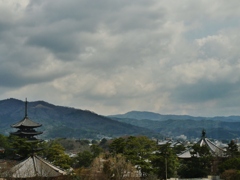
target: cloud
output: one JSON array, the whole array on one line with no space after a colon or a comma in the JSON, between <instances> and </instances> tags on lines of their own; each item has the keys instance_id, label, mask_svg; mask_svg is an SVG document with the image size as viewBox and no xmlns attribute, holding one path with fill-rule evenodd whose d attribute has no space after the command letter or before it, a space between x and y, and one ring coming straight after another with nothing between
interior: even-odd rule
<instances>
[{"instance_id":1,"label":"cloud","mask_svg":"<svg viewBox=\"0 0 240 180\"><path fill-rule=\"evenodd\" d=\"M0 64L0 98L4 99L11 97L22 99L28 96L29 100L42 100L61 105L91 110L101 114L123 113L132 110L146 110L166 114L215 115L236 113L240 104L236 101L239 88L239 32L239 18L240 14L238 1L227 2L222 0L192 2L188 0L180 1L164 1L148 0L131 1L125 0L119 1L101 0L97 1L77 0L64 1L60 0L41 0L37 1L29 0L11 1L0 0L0 7ZM211 111L207 109L202 107L211 107Z\"/></svg>"}]
</instances>

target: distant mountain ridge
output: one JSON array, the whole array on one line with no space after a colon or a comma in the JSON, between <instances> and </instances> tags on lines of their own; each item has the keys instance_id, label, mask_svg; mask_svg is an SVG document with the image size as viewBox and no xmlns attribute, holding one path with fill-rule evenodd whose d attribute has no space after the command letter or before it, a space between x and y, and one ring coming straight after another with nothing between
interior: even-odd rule
<instances>
[{"instance_id":1,"label":"distant mountain ridge","mask_svg":"<svg viewBox=\"0 0 240 180\"><path fill-rule=\"evenodd\" d=\"M178 136L183 135L187 136L189 138L193 138L200 137L202 129L205 129L207 132L207 136L211 138L222 140L226 140L238 138L240 137L240 116L216 117L196 117L185 115L163 115L155 113L148 112L142 111L131 111L124 114L112 115L108 117L118 121L136 125L136 126L143 127L147 128L166 137L174 137Z\"/></svg>"},{"instance_id":2,"label":"distant mountain ridge","mask_svg":"<svg viewBox=\"0 0 240 180\"><path fill-rule=\"evenodd\" d=\"M99 136L108 136L113 137L125 135L151 134L151 131L145 128L136 126L121 122L116 121L111 119L107 117L102 116L87 110L82 110L68 107L58 106L48 103L44 101L37 101L33 102L28 102L28 117L34 121L42 124L41 130L44 132L42 136L45 138L55 138L59 137L72 138L95 138ZM25 102L17 99L9 98L11 99L1 100L0 103L0 133L8 135L10 131L11 132L17 130L9 127L10 125L22 120L25 114Z\"/></svg>"},{"instance_id":3,"label":"distant mountain ridge","mask_svg":"<svg viewBox=\"0 0 240 180\"><path fill-rule=\"evenodd\" d=\"M146 120L150 120L163 121L172 119L177 120L184 120L188 119L195 120L212 120L231 121L240 121L240 116L224 116L206 117L185 115L171 115L173 114L164 115L157 113L146 111L131 111L124 114L121 114L111 115L107 117L114 118L125 118L129 119Z\"/></svg>"},{"instance_id":4,"label":"distant mountain ridge","mask_svg":"<svg viewBox=\"0 0 240 180\"><path fill-rule=\"evenodd\" d=\"M30 119L43 125L42 127L37 129L45 132L41 135L40 139L59 138L86 138L95 139L103 137L116 137L128 135L145 135L151 137L174 137L184 135L190 138L196 138L200 136L202 129L205 129L208 137L219 139L231 139L240 137L240 116L218 117L195 117L187 115L163 115L156 113L144 111L132 111L125 114L113 115L106 117L87 110L76 109L71 107L57 106L44 101L35 101L33 102L28 102L28 116ZM25 102L17 99L9 98L11 99L0 100L0 133L8 136L10 132L17 131L9 126L23 119L25 112Z\"/></svg>"},{"instance_id":5,"label":"distant mountain ridge","mask_svg":"<svg viewBox=\"0 0 240 180\"><path fill-rule=\"evenodd\" d=\"M187 115L164 115L152 112L144 111L131 111L124 114L110 115L109 117L126 118L142 120L145 119L151 120L155 120L162 121L170 119L179 119L177 120L186 119L191 119L198 120L204 118L202 117L195 117Z\"/></svg>"}]
</instances>

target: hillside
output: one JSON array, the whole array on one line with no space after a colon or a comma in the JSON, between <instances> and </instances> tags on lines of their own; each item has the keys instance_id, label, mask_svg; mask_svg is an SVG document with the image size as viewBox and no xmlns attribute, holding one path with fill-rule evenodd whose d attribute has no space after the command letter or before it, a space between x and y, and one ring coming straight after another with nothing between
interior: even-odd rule
<instances>
[{"instance_id":1,"label":"hillside","mask_svg":"<svg viewBox=\"0 0 240 180\"><path fill-rule=\"evenodd\" d=\"M55 138L90 138L95 139L103 137L115 137L127 135L142 135L160 137L164 136L167 137L174 137L184 135L190 138L196 138L200 136L202 129L206 129L208 138L222 139L226 140L240 137L240 116L218 117L196 117L185 115L163 115L151 112L132 111L121 115L113 115L106 117L87 110L82 110L73 108L54 105L44 101L37 101L33 102L28 102L28 117L33 121L41 123L43 126L37 130L45 132L39 137L44 139ZM9 126L23 119L25 112L25 102L23 101L11 98L12 99L0 100L0 133L8 136L10 132L17 131Z\"/></svg>"},{"instance_id":2,"label":"hillside","mask_svg":"<svg viewBox=\"0 0 240 180\"><path fill-rule=\"evenodd\" d=\"M170 119L181 120L187 119L198 120L206 119L206 117L195 117L187 115L164 115L152 112L144 111L131 111L124 114L111 115L107 117L113 118L117 118L132 119L142 120L144 119L149 120L162 121Z\"/></svg>"},{"instance_id":3,"label":"hillside","mask_svg":"<svg viewBox=\"0 0 240 180\"><path fill-rule=\"evenodd\" d=\"M207 132L207 137L222 140L226 140L238 138L240 137L240 116L218 117L199 117L176 115L161 115L156 113L146 112L131 111L131 112L121 115L115 115L109 116L113 119L118 121L136 125L136 126L143 127L147 128L166 137L174 137L182 135L188 136L186 137L191 138L195 138L200 137L202 129L205 129Z\"/></svg>"},{"instance_id":4,"label":"hillside","mask_svg":"<svg viewBox=\"0 0 240 180\"><path fill-rule=\"evenodd\" d=\"M187 115L174 115L172 114L164 115L157 113L145 111L131 111L124 114L111 115L107 117L109 117L113 119L115 118L126 119L146 120L164 121L167 120L184 120L188 119L195 120L210 120L219 121L236 122L240 121L240 116L228 116L226 117L222 116L208 117L204 117L198 116L198 117Z\"/></svg>"},{"instance_id":5,"label":"hillside","mask_svg":"<svg viewBox=\"0 0 240 180\"><path fill-rule=\"evenodd\" d=\"M108 136L112 137L126 135L151 134L151 131L145 128L136 126L121 122L116 121L89 111L66 107L61 106L57 106L43 101L37 101L33 102L28 102L28 117L32 120L41 123L43 126L37 129L44 132L41 138L46 138L44 139L61 137L72 138L96 138L100 136ZM12 131L17 131L9 126L23 119L25 112L25 102L16 99L12 99L0 100L0 133L7 135Z\"/></svg>"}]
</instances>

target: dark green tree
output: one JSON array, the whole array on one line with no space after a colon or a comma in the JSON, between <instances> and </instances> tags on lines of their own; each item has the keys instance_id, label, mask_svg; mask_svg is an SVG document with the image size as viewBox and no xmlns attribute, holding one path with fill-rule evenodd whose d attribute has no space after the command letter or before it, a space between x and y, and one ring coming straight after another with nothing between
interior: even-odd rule
<instances>
[{"instance_id":1,"label":"dark green tree","mask_svg":"<svg viewBox=\"0 0 240 180\"><path fill-rule=\"evenodd\" d=\"M7 156L12 152L8 151L10 150L10 145L8 137L1 134L0 135L0 147L2 151L0 153L0 158L3 158Z\"/></svg>"},{"instance_id":2,"label":"dark green tree","mask_svg":"<svg viewBox=\"0 0 240 180\"><path fill-rule=\"evenodd\" d=\"M221 173L227 170L233 169L238 170L240 169L240 158L230 158L220 164L219 166L219 170Z\"/></svg>"},{"instance_id":3,"label":"dark green tree","mask_svg":"<svg viewBox=\"0 0 240 180\"><path fill-rule=\"evenodd\" d=\"M31 143L26 141L26 139L18 137L19 136L10 135L9 138L9 145L10 155L11 153L13 158L17 158L24 159L31 155L33 152L33 150L36 145L37 144Z\"/></svg>"},{"instance_id":4,"label":"dark green tree","mask_svg":"<svg viewBox=\"0 0 240 180\"><path fill-rule=\"evenodd\" d=\"M231 140L229 144L228 143L227 151L227 155L232 158L232 157L236 157L240 155L239 154L238 146L235 142L234 140Z\"/></svg>"},{"instance_id":5,"label":"dark green tree","mask_svg":"<svg viewBox=\"0 0 240 180\"><path fill-rule=\"evenodd\" d=\"M175 146L172 148L176 155L177 154L178 154L184 151L185 149L186 151L186 147L182 144Z\"/></svg>"},{"instance_id":6,"label":"dark green tree","mask_svg":"<svg viewBox=\"0 0 240 180\"><path fill-rule=\"evenodd\" d=\"M71 158L66 154L65 155L65 150L59 143L53 142L44 149L43 154L47 159L47 160L51 162L55 165L60 167L64 169L69 169L72 162Z\"/></svg>"},{"instance_id":7,"label":"dark green tree","mask_svg":"<svg viewBox=\"0 0 240 180\"><path fill-rule=\"evenodd\" d=\"M99 146L95 144L94 144L90 146L90 149L93 156L95 158L100 155L103 151L103 149Z\"/></svg>"},{"instance_id":8,"label":"dark green tree","mask_svg":"<svg viewBox=\"0 0 240 180\"><path fill-rule=\"evenodd\" d=\"M166 145L159 146L158 151L157 150L154 157L153 155L152 162L152 166L154 167L154 171L158 176L158 178L163 179L170 177L176 177L177 175L177 170L179 165L177 156L176 155L174 151L170 146L170 144L164 144Z\"/></svg>"},{"instance_id":9,"label":"dark green tree","mask_svg":"<svg viewBox=\"0 0 240 180\"><path fill-rule=\"evenodd\" d=\"M156 150L156 142L144 136L134 137L136 136L129 136L131 137L127 138L125 146L123 155L133 164L136 165L141 172L142 177L146 177L151 173L152 169L151 162L150 160L153 155L153 151Z\"/></svg>"},{"instance_id":10,"label":"dark green tree","mask_svg":"<svg viewBox=\"0 0 240 180\"><path fill-rule=\"evenodd\" d=\"M124 149L126 145L126 140L123 138L122 137L114 139L110 145L109 146L109 152L113 154L122 154L124 153Z\"/></svg>"},{"instance_id":11,"label":"dark green tree","mask_svg":"<svg viewBox=\"0 0 240 180\"><path fill-rule=\"evenodd\" d=\"M211 167L213 159L213 157L210 152L208 148L205 146L201 146L197 144L196 144L192 147L191 156L192 156L190 159L186 160L182 160L180 164L180 168L178 172L178 175L183 178L198 178L205 177L211 173Z\"/></svg>"},{"instance_id":12,"label":"dark green tree","mask_svg":"<svg viewBox=\"0 0 240 180\"><path fill-rule=\"evenodd\" d=\"M76 158L74 158L75 163L75 167L77 168L81 167L85 167L85 168L89 167L94 159L94 157L92 153L88 151L82 151L84 152L80 152L78 153Z\"/></svg>"}]
</instances>

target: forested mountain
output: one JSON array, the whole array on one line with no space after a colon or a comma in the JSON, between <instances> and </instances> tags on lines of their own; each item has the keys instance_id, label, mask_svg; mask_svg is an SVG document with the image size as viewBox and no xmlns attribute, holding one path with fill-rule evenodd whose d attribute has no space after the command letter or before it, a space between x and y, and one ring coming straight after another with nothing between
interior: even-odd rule
<instances>
[{"instance_id":1,"label":"forested mountain","mask_svg":"<svg viewBox=\"0 0 240 180\"><path fill-rule=\"evenodd\" d=\"M135 126L144 127L154 131L155 132L163 135L166 137L174 137L178 136L183 135L187 136L189 138L193 138L200 137L202 129L205 129L207 132L207 136L211 138L222 140L227 140L236 138L240 137L240 116L218 117L196 117L184 115L163 115L155 113L147 112L132 111L125 114L119 115L114 115L108 116L117 121L137 125Z\"/></svg>"},{"instance_id":2,"label":"forested mountain","mask_svg":"<svg viewBox=\"0 0 240 180\"><path fill-rule=\"evenodd\" d=\"M28 116L30 119L43 125L42 127L37 129L44 132L41 138L55 138L60 137L73 138L96 138L99 136L108 136L113 137L125 135L151 134L151 131L145 128L139 127L125 123L116 121L111 119L107 117L102 116L90 111L60 106L53 105L43 101L37 101L33 102L28 102ZM7 135L12 131L17 131L9 126L23 119L25 114L25 102L16 99L10 98L12 99L0 100L0 133Z\"/></svg>"},{"instance_id":3,"label":"forested mountain","mask_svg":"<svg viewBox=\"0 0 240 180\"><path fill-rule=\"evenodd\" d=\"M195 117L187 115L164 115L152 112L142 111L131 111L124 114L111 115L108 117L113 118L121 118L136 119L141 120L145 119L150 120L162 121L170 119L180 120L189 119L196 120L205 119L205 117Z\"/></svg>"},{"instance_id":4,"label":"forested mountain","mask_svg":"<svg viewBox=\"0 0 240 180\"><path fill-rule=\"evenodd\" d=\"M37 101L33 102L28 102L28 116L30 119L43 125L42 127L37 129L45 132L39 137L45 139L62 137L65 138L91 138L95 139L99 137L117 137L127 135L145 135L151 137L174 137L184 135L190 138L200 137L202 129L206 129L208 138L213 138L221 140L224 139L231 139L240 137L240 116L218 117L195 117L186 115L182 116L176 115L165 115L149 112L132 111L122 115L114 115L106 117L87 110L82 110L68 107L58 106L42 101ZM7 135L11 132L16 130L9 126L23 119L25 112L25 102L23 101L11 98L12 99L0 100L0 133Z\"/></svg>"},{"instance_id":5,"label":"forested mountain","mask_svg":"<svg viewBox=\"0 0 240 180\"><path fill-rule=\"evenodd\" d=\"M240 116L229 116L225 117L221 116L211 117L202 117L198 116L198 117L186 115L174 115L172 114L164 115L157 113L145 111L131 111L124 114L111 115L107 117L114 118L118 118L143 120L145 119L148 120L163 121L172 119L173 120L185 120L189 119L194 120L209 120L226 121L228 122L233 121L240 121Z\"/></svg>"}]
</instances>

